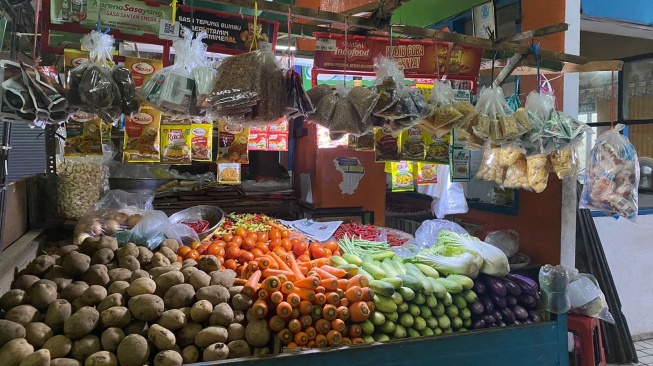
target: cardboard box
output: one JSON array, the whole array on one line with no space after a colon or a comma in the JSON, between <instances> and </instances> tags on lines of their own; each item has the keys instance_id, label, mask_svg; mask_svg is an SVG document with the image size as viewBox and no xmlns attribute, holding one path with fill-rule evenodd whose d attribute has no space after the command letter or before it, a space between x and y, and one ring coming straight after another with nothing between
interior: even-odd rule
<instances>
[{"instance_id":1,"label":"cardboard box","mask_svg":"<svg viewBox=\"0 0 653 366\"><path fill-rule=\"evenodd\" d=\"M2 216L3 224L3 228L2 237L0 241L0 250L3 250L9 246L25 234L29 230L27 195L27 180L19 180L8 185L5 197L6 200L5 211Z\"/></svg>"}]
</instances>

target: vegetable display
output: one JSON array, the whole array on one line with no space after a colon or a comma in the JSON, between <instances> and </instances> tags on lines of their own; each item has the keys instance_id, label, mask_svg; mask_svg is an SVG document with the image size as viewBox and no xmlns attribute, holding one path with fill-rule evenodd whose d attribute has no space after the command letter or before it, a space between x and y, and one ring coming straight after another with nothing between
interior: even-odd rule
<instances>
[{"instance_id":1,"label":"vegetable display","mask_svg":"<svg viewBox=\"0 0 653 366\"><path fill-rule=\"evenodd\" d=\"M373 225L366 225L355 222L345 223L340 225L334 234L334 238L337 240L342 240L347 237L350 238L372 241L377 241L380 234L379 228ZM392 233L387 233L387 244L392 247L395 246L402 246L407 240L407 239Z\"/></svg>"}]
</instances>

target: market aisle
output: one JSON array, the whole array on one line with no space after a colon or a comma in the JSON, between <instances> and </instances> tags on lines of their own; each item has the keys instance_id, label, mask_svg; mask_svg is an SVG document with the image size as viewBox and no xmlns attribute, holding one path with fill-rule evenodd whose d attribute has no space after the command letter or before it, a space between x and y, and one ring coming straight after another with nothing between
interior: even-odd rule
<instances>
[{"instance_id":1,"label":"market aisle","mask_svg":"<svg viewBox=\"0 0 653 366\"><path fill-rule=\"evenodd\" d=\"M629 365L646 366L653 366L653 338L648 340L644 340L635 342L635 347L637 351L639 362L638 364L631 364ZM612 364L608 364L608 366L617 366Z\"/></svg>"}]
</instances>

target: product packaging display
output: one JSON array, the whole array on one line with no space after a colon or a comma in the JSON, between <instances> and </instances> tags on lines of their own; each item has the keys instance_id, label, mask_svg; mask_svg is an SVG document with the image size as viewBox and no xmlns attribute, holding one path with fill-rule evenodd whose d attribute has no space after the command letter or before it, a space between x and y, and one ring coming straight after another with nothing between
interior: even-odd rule
<instances>
[{"instance_id":1,"label":"product packaging display","mask_svg":"<svg viewBox=\"0 0 653 366\"><path fill-rule=\"evenodd\" d=\"M479 98L476 107L479 113L477 118L473 119L472 131L478 137L484 140L497 144L502 144L516 140L526 130L520 129L512 110L507 103L502 89L496 85L489 88L483 88L479 94Z\"/></svg>"},{"instance_id":2,"label":"product packaging display","mask_svg":"<svg viewBox=\"0 0 653 366\"><path fill-rule=\"evenodd\" d=\"M241 164L237 163L218 163L217 166L218 171L217 175L217 179L218 183L225 184L239 184L241 181Z\"/></svg>"},{"instance_id":3,"label":"product packaging display","mask_svg":"<svg viewBox=\"0 0 653 366\"><path fill-rule=\"evenodd\" d=\"M249 145L249 138L251 140L250 129L239 125L230 124L225 122L218 122L218 151L217 162L226 162L246 164L249 163L248 153ZM266 139L265 147L267 147L267 141Z\"/></svg>"},{"instance_id":4,"label":"product packaging display","mask_svg":"<svg viewBox=\"0 0 653 366\"><path fill-rule=\"evenodd\" d=\"M385 128L375 128L374 132L375 140L375 158L377 162L394 161L399 161L399 138L394 136L390 130Z\"/></svg>"},{"instance_id":5,"label":"product packaging display","mask_svg":"<svg viewBox=\"0 0 653 366\"><path fill-rule=\"evenodd\" d=\"M193 122L191 125L191 152L193 161L212 161L213 131L213 123Z\"/></svg>"},{"instance_id":6,"label":"product packaging display","mask_svg":"<svg viewBox=\"0 0 653 366\"><path fill-rule=\"evenodd\" d=\"M108 186L109 168L102 163L102 157L97 158L88 158L68 159L64 162L57 163L57 190L58 194L57 198L58 210L61 215L66 218L72 220L78 220L91 208L95 205L105 191L104 188Z\"/></svg>"},{"instance_id":7,"label":"product packaging display","mask_svg":"<svg viewBox=\"0 0 653 366\"><path fill-rule=\"evenodd\" d=\"M160 139L161 163L167 164L184 165L191 164L191 123L189 120L175 121L162 121Z\"/></svg>"},{"instance_id":8,"label":"product packaging display","mask_svg":"<svg viewBox=\"0 0 653 366\"><path fill-rule=\"evenodd\" d=\"M414 191L414 163L411 161L400 161L398 162L391 162L391 190L394 192Z\"/></svg>"},{"instance_id":9,"label":"product packaging display","mask_svg":"<svg viewBox=\"0 0 653 366\"><path fill-rule=\"evenodd\" d=\"M102 129L102 121L93 115L81 112L78 112L71 115L65 125L66 133L66 137L64 149L64 157L78 157L99 156L103 156L102 146L103 142Z\"/></svg>"},{"instance_id":10,"label":"product packaging display","mask_svg":"<svg viewBox=\"0 0 653 366\"><path fill-rule=\"evenodd\" d=\"M161 112L153 108L144 107L139 113L126 117L123 150L123 162L160 162L160 145L159 136L161 120Z\"/></svg>"}]
</instances>

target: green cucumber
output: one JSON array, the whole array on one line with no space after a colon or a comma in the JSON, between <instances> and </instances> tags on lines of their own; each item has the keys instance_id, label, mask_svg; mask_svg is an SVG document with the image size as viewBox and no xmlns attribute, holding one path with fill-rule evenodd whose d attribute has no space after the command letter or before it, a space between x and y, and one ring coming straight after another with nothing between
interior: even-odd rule
<instances>
[{"instance_id":1,"label":"green cucumber","mask_svg":"<svg viewBox=\"0 0 653 366\"><path fill-rule=\"evenodd\" d=\"M390 284L394 287L395 290L399 290L403 285L403 281L400 278L396 277L388 277L381 279L381 281L386 282Z\"/></svg>"},{"instance_id":2,"label":"green cucumber","mask_svg":"<svg viewBox=\"0 0 653 366\"><path fill-rule=\"evenodd\" d=\"M428 328L434 329L438 327L438 323L436 318L434 317L428 317L430 318L425 318L427 325Z\"/></svg>"},{"instance_id":3,"label":"green cucumber","mask_svg":"<svg viewBox=\"0 0 653 366\"><path fill-rule=\"evenodd\" d=\"M470 328L472 325L473 324L471 319L463 319L463 327L466 328Z\"/></svg>"},{"instance_id":4,"label":"green cucumber","mask_svg":"<svg viewBox=\"0 0 653 366\"><path fill-rule=\"evenodd\" d=\"M456 294L457 295L452 295L453 305L460 309L463 309L467 307L467 303L464 298L460 295Z\"/></svg>"},{"instance_id":5,"label":"green cucumber","mask_svg":"<svg viewBox=\"0 0 653 366\"><path fill-rule=\"evenodd\" d=\"M442 304L443 302L444 306L451 306L453 302L453 300L451 294L447 293L446 293L445 297L442 300Z\"/></svg>"},{"instance_id":6,"label":"green cucumber","mask_svg":"<svg viewBox=\"0 0 653 366\"><path fill-rule=\"evenodd\" d=\"M453 329L450 327L448 328L447 328L443 331L446 335L447 334L453 333Z\"/></svg>"},{"instance_id":7,"label":"green cucumber","mask_svg":"<svg viewBox=\"0 0 653 366\"><path fill-rule=\"evenodd\" d=\"M363 264L362 268L374 277L374 279L379 280L385 277L385 274L383 270L378 266L377 265L370 262L368 262ZM461 286L461 290L462 292L462 288Z\"/></svg>"},{"instance_id":8,"label":"green cucumber","mask_svg":"<svg viewBox=\"0 0 653 366\"><path fill-rule=\"evenodd\" d=\"M395 292L391 297L394 303L398 305L404 302L402 297L399 293Z\"/></svg>"},{"instance_id":9,"label":"green cucumber","mask_svg":"<svg viewBox=\"0 0 653 366\"><path fill-rule=\"evenodd\" d=\"M430 318L432 315L432 309L427 306L422 305L422 306L418 307L420 308L420 316L426 319L426 318Z\"/></svg>"},{"instance_id":10,"label":"green cucumber","mask_svg":"<svg viewBox=\"0 0 653 366\"><path fill-rule=\"evenodd\" d=\"M439 299L445 298L444 297L447 292L444 286L442 285L433 278L428 278L429 281L433 287L433 291L435 296Z\"/></svg>"},{"instance_id":11,"label":"green cucumber","mask_svg":"<svg viewBox=\"0 0 653 366\"><path fill-rule=\"evenodd\" d=\"M469 319L471 319L471 313L470 309L466 308L462 309L461 308L459 316L464 320Z\"/></svg>"},{"instance_id":12,"label":"green cucumber","mask_svg":"<svg viewBox=\"0 0 653 366\"><path fill-rule=\"evenodd\" d=\"M406 338L407 336L407 332L405 327L400 324L396 324L395 330L393 334L393 336L397 338L398 339Z\"/></svg>"},{"instance_id":13,"label":"green cucumber","mask_svg":"<svg viewBox=\"0 0 653 366\"><path fill-rule=\"evenodd\" d=\"M414 318L413 330L414 329L420 331L424 330L427 326L425 319L420 316L418 316Z\"/></svg>"},{"instance_id":14,"label":"green cucumber","mask_svg":"<svg viewBox=\"0 0 653 366\"><path fill-rule=\"evenodd\" d=\"M351 253L344 253L342 256L342 258L346 260L346 262L359 266L359 267L362 266L363 262L363 260L359 257L358 256Z\"/></svg>"},{"instance_id":15,"label":"green cucumber","mask_svg":"<svg viewBox=\"0 0 653 366\"><path fill-rule=\"evenodd\" d=\"M400 313L405 313L408 311L409 307L408 303L406 302L403 303L398 305L397 306L397 312Z\"/></svg>"},{"instance_id":16,"label":"green cucumber","mask_svg":"<svg viewBox=\"0 0 653 366\"><path fill-rule=\"evenodd\" d=\"M420 335L423 337L429 336L433 336L434 334L433 330L427 327L421 331L420 330Z\"/></svg>"},{"instance_id":17,"label":"green cucumber","mask_svg":"<svg viewBox=\"0 0 653 366\"><path fill-rule=\"evenodd\" d=\"M346 264L349 264L345 259L339 256L332 255L330 258L331 265L335 267Z\"/></svg>"},{"instance_id":18,"label":"green cucumber","mask_svg":"<svg viewBox=\"0 0 653 366\"><path fill-rule=\"evenodd\" d=\"M358 271L358 274L360 274L367 278L369 281L374 280L374 278L371 274L366 271L361 267L360 267Z\"/></svg>"},{"instance_id":19,"label":"green cucumber","mask_svg":"<svg viewBox=\"0 0 653 366\"><path fill-rule=\"evenodd\" d=\"M387 282L382 281L378 280L372 280L370 281L369 282L369 286L375 294L384 295L382 296L390 297L395 293L395 289L394 286Z\"/></svg>"},{"instance_id":20,"label":"green cucumber","mask_svg":"<svg viewBox=\"0 0 653 366\"><path fill-rule=\"evenodd\" d=\"M406 274L406 267L402 259L397 256L396 256L392 259L393 265L399 274Z\"/></svg>"},{"instance_id":21,"label":"green cucumber","mask_svg":"<svg viewBox=\"0 0 653 366\"><path fill-rule=\"evenodd\" d=\"M423 264L419 263L414 263L414 264L425 276L433 278L439 278L439 272L434 268L428 265Z\"/></svg>"},{"instance_id":22,"label":"green cucumber","mask_svg":"<svg viewBox=\"0 0 653 366\"><path fill-rule=\"evenodd\" d=\"M446 308L446 315L450 318L457 317L459 314L459 310L457 307L453 306L450 306Z\"/></svg>"},{"instance_id":23,"label":"green cucumber","mask_svg":"<svg viewBox=\"0 0 653 366\"><path fill-rule=\"evenodd\" d=\"M391 250L386 250L386 251L375 253L370 255L371 258L375 260L381 261L384 259L388 258L390 259L394 257L395 256L395 252Z\"/></svg>"},{"instance_id":24,"label":"green cucumber","mask_svg":"<svg viewBox=\"0 0 653 366\"><path fill-rule=\"evenodd\" d=\"M442 302L438 302L438 303L433 309L432 307L433 313L437 316L443 316L445 313L445 308L443 303Z\"/></svg>"},{"instance_id":25,"label":"green cucumber","mask_svg":"<svg viewBox=\"0 0 653 366\"><path fill-rule=\"evenodd\" d=\"M403 286L396 290L402 297L405 301L409 301L414 300L416 296L415 292L411 289Z\"/></svg>"},{"instance_id":26,"label":"green cucumber","mask_svg":"<svg viewBox=\"0 0 653 366\"><path fill-rule=\"evenodd\" d=\"M422 292L424 288L423 284L421 281L414 277L410 275L406 274L401 274L396 277L400 278L403 282L403 286L411 289L416 292Z\"/></svg>"},{"instance_id":27,"label":"green cucumber","mask_svg":"<svg viewBox=\"0 0 653 366\"><path fill-rule=\"evenodd\" d=\"M374 341L379 342L384 342L389 341L391 340L389 336L387 334L383 333L375 333L374 335L373 333Z\"/></svg>"},{"instance_id":28,"label":"green cucumber","mask_svg":"<svg viewBox=\"0 0 653 366\"><path fill-rule=\"evenodd\" d=\"M408 313L412 315L413 316L419 316L420 312L420 309L418 305L414 304L409 304L409 306Z\"/></svg>"},{"instance_id":29,"label":"green cucumber","mask_svg":"<svg viewBox=\"0 0 653 366\"><path fill-rule=\"evenodd\" d=\"M381 325L377 329L384 333L388 334L392 334L395 330L396 328L395 323L390 321L387 321Z\"/></svg>"},{"instance_id":30,"label":"green cucumber","mask_svg":"<svg viewBox=\"0 0 653 366\"><path fill-rule=\"evenodd\" d=\"M434 331L434 335L439 335L443 334L443 333L442 329L438 327L439 328L436 328L432 331Z\"/></svg>"},{"instance_id":31,"label":"green cucumber","mask_svg":"<svg viewBox=\"0 0 653 366\"><path fill-rule=\"evenodd\" d=\"M471 290L463 290L463 291L460 295L464 298L466 302L470 304L475 302L478 301L478 297L476 293Z\"/></svg>"},{"instance_id":32,"label":"green cucumber","mask_svg":"<svg viewBox=\"0 0 653 366\"><path fill-rule=\"evenodd\" d=\"M416 330L412 328L408 328L407 330L408 334L408 337L412 338L416 338L421 336L419 332Z\"/></svg>"},{"instance_id":33,"label":"green cucumber","mask_svg":"<svg viewBox=\"0 0 653 366\"><path fill-rule=\"evenodd\" d=\"M433 289L432 285L427 279L427 277L422 274L420 270L413 266L408 268L406 273L414 277L422 283L423 288L422 292L426 295L429 295L433 293Z\"/></svg>"},{"instance_id":34,"label":"green cucumber","mask_svg":"<svg viewBox=\"0 0 653 366\"><path fill-rule=\"evenodd\" d=\"M400 324L405 327L408 328L412 327L414 323L414 318L411 314L407 313L405 313L400 316L399 321Z\"/></svg>"},{"instance_id":35,"label":"green cucumber","mask_svg":"<svg viewBox=\"0 0 653 366\"><path fill-rule=\"evenodd\" d=\"M426 298L424 294L420 292L419 292L417 293L416 293L415 297L413 300L414 303L418 305L422 305L426 303Z\"/></svg>"},{"instance_id":36,"label":"green cucumber","mask_svg":"<svg viewBox=\"0 0 653 366\"><path fill-rule=\"evenodd\" d=\"M446 329L450 328L451 324L451 323L450 319L446 316L439 316L437 320L440 328L442 329Z\"/></svg>"},{"instance_id":37,"label":"green cucumber","mask_svg":"<svg viewBox=\"0 0 653 366\"><path fill-rule=\"evenodd\" d=\"M471 290L474 285L474 283L472 279L466 276L453 274L446 277L447 280L451 280L456 282L460 284L465 290Z\"/></svg>"},{"instance_id":38,"label":"green cucumber","mask_svg":"<svg viewBox=\"0 0 653 366\"><path fill-rule=\"evenodd\" d=\"M378 311L374 311L369 318L369 319L375 326L379 326L383 324L386 320L386 318L384 314Z\"/></svg>"},{"instance_id":39,"label":"green cucumber","mask_svg":"<svg viewBox=\"0 0 653 366\"><path fill-rule=\"evenodd\" d=\"M433 295L428 295L430 296L426 296L426 305L431 308L435 307L436 306L438 302L435 296Z\"/></svg>"},{"instance_id":40,"label":"green cucumber","mask_svg":"<svg viewBox=\"0 0 653 366\"><path fill-rule=\"evenodd\" d=\"M375 326L374 325L371 321L371 320L368 319L361 323L359 323L359 325L361 328L363 333L367 335L370 335L374 333Z\"/></svg>"},{"instance_id":41,"label":"green cucumber","mask_svg":"<svg viewBox=\"0 0 653 366\"><path fill-rule=\"evenodd\" d=\"M342 269L346 271L348 277L351 277L357 275L359 272L359 267L353 264L346 263L346 264L341 265L337 266L337 268Z\"/></svg>"},{"instance_id":42,"label":"green cucumber","mask_svg":"<svg viewBox=\"0 0 653 366\"><path fill-rule=\"evenodd\" d=\"M386 272L386 277L395 277L399 274L392 264L392 260L387 258L381 262L380 267L384 269Z\"/></svg>"},{"instance_id":43,"label":"green cucumber","mask_svg":"<svg viewBox=\"0 0 653 366\"><path fill-rule=\"evenodd\" d=\"M372 335L365 334L360 337L367 343L371 343L375 342L375 340L372 336Z\"/></svg>"},{"instance_id":44,"label":"green cucumber","mask_svg":"<svg viewBox=\"0 0 653 366\"><path fill-rule=\"evenodd\" d=\"M385 317L385 319L396 323L398 321L399 317L399 316L398 312L392 312L390 313L382 313Z\"/></svg>"},{"instance_id":45,"label":"green cucumber","mask_svg":"<svg viewBox=\"0 0 653 366\"><path fill-rule=\"evenodd\" d=\"M463 327L463 320L459 317L454 317L451 319L452 327L453 328L459 328Z\"/></svg>"},{"instance_id":46,"label":"green cucumber","mask_svg":"<svg viewBox=\"0 0 653 366\"><path fill-rule=\"evenodd\" d=\"M391 298L387 297L377 294L375 294L373 298L374 299L374 303L377 309L378 310L382 312L394 312L398 310L397 306L398 305L393 302Z\"/></svg>"},{"instance_id":47,"label":"green cucumber","mask_svg":"<svg viewBox=\"0 0 653 366\"><path fill-rule=\"evenodd\" d=\"M444 278L439 278L434 280L436 281L443 285L448 293L453 294L458 294L462 292L463 288L463 286L458 282Z\"/></svg>"}]
</instances>

